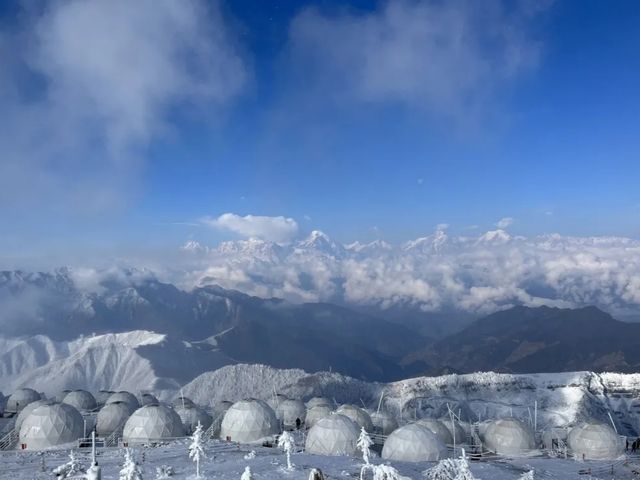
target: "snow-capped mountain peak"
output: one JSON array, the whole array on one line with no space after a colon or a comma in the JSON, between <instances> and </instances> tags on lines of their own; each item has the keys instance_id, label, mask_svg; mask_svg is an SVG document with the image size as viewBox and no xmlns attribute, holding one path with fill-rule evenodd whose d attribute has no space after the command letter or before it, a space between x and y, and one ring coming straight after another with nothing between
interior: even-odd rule
<instances>
[{"instance_id":1,"label":"snow-capped mountain peak","mask_svg":"<svg viewBox=\"0 0 640 480\"><path fill-rule=\"evenodd\" d=\"M509 242L513 238L505 230L501 229L495 229L497 230L488 231L482 235L478 238L477 243L482 244L482 243L495 244L503 244Z\"/></svg>"},{"instance_id":2,"label":"snow-capped mountain peak","mask_svg":"<svg viewBox=\"0 0 640 480\"><path fill-rule=\"evenodd\" d=\"M333 255L340 254L344 251L344 247L340 244L334 241L327 235L323 232L319 230L313 230L306 239L299 242L296 246L296 250L306 250L320 252L326 254Z\"/></svg>"}]
</instances>

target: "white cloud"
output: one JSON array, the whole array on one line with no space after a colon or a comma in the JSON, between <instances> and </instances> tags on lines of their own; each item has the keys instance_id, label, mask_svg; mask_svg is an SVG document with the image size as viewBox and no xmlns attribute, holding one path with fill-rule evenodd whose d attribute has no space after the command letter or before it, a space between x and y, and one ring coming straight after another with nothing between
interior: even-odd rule
<instances>
[{"instance_id":1,"label":"white cloud","mask_svg":"<svg viewBox=\"0 0 640 480\"><path fill-rule=\"evenodd\" d=\"M4 46L0 74L0 104L4 120L0 120L0 147L4 153L0 166L0 200L18 195L47 207L58 203L64 208L103 208L118 202L141 164L142 152L151 140L165 134L170 127L169 114L176 116L187 106L205 107L210 112L238 94L248 75L216 5L199 1L144 0L132 2L125 0L58 0L42 4L43 8L30 10L22 16L21 31L0 31L0 41Z\"/></svg>"},{"instance_id":2,"label":"white cloud","mask_svg":"<svg viewBox=\"0 0 640 480\"><path fill-rule=\"evenodd\" d=\"M304 9L292 22L290 37L292 59L304 64L313 78L330 84L332 88L322 90L350 97L359 101L399 103L412 108L423 108L432 112L461 119L474 113L490 100L498 88L536 65L541 45L530 35L530 25L542 8L527 8L527 2L514 3L491 0L480 2L463 0L444 2L425 0L397 0L382 3L378 10L370 13L350 13L345 10L335 15L326 14L315 8Z\"/></svg>"},{"instance_id":3,"label":"white cloud","mask_svg":"<svg viewBox=\"0 0 640 480\"><path fill-rule=\"evenodd\" d=\"M229 231L248 238L256 238L276 242L286 242L296 237L298 233L298 225L296 221L291 218L286 218L282 216L259 216L251 215L241 216L231 213L225 213L216 218L204 218L203 223L216 228Z\"/></svg>"},{"instance_id":4,"label":"white cloud","mask_svg":"<svg viewBox=\"0 0 640 480\"><path fill-rule=\"evenodd\" d=\"M507 228L514 223L514 218L510 217L505 217L501 219L494 225L500 229L505 229Z\"/></svg>"},{"instance_id":5,"label":"white cloud","mask_svg":"<svg viewBox=\"0 0 640 480\"><path fill-rule=\"evenodd\" d=\"M301 241L273 249L268 242L235 242L235 248L227 243L219 250L213 249L201 260L200 267L187 272L184 285L193 286L205 281L267 297L274 296L296 301L333 301L364 305L411 305L426 311L457 310L478 313L486 313L514 305L574 307L596 305L614 313L639 313L640 306L640 241L615 237L567 237L551 235L530 238L520 237L497 237L485 234L466 237L443 236L440 230L431 235L396 247L378 248L374 245L348 249L337 246L331 250L305 247Z\"/></svg>"}]
</instances>

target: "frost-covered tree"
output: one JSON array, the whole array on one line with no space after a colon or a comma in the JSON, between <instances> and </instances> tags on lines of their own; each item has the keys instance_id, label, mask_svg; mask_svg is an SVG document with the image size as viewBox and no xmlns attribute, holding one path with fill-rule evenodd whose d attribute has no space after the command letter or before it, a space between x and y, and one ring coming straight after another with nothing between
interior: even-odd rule
<instances>
[{"instance_id":1,"label":"frost-covered tree","mask_svg":"<svg viewBox=\"0 0 640 480\"><path fill-rule=\"evenodd\" d=\"M119 480L143 480L142 473L141 469L132 457L130 449L127 448L125 451L125 460L122 468L119 473Z\"/></svg>"},{"instance_id":2,"label":"frost-covered tree","mask_svg":"<svg viewBox=\"0 0 640 480\"><path fill-rule=\"evenodd\" d=\"M200 478L200 463L201 459L205 457L205 455L202 442L203 428L199 421L191 438L192 442L189 446L189 458L193 460L196 464L196 478Z\"/></svg>"},{"instance_id":3,"label":"frost-covered tree","mask_svg":"<svg viewBox=\"0 0 640 480\"><path fill-rule=\"evenodd\" d=\"M457 459L452 459L448 458L440 461L434 466L423 473L428 480L477 480L470 470L468 462L463 448L461 457Z\"/></svg>"},{"instance_id":4,"label":"frost-covered tree","mask_svg":"<svg viewBox=\"0 0 640 480\"><path fill-rule=\"evenodd\" d=\"M362 453L363 459L366 465L370 465L370 454L371 456L370 448L373 444L373 442L366 430L362 427L356 446Z\"/></svg>"},{"instance_id":5,"label":"frost-covered tree","mask_svg":"<svg viewBox=\"0 0 640 480\"><path fill-rule=\"evenodd\" d=\"M71 476L79 474L83 472L83 467L79 461L75 456L74 452L70 450L69 458L70 460L66 463L54 469L52 473L60 479L65 479Z\"/></svg>"},{"instance_id":6,"label":"frost-covered tree","mask_svg":"<svg viewBox=\"0 0 640 480\"><path fill-rule=\"evenodd\" d=\"M101 470L99 466L97 465L91 465L87 470L85 475L85 479L88 480L101 480Z\"/></svg>"},{"instance_id":7,"label":"frost-covered tree","mask_svg":"<svg viewBox=\"0 0 640 480\"><path fill-rule=\"evenodd\" d=\"M325 480L324 474L323 473L320 469L316 468L312 468L309 475L308 480Z\"/></svg>"},{"instance_id":8,"label":"frost-covered tree","mask_svg":"<svg viewBox=\"0 0 640 480\"><path fill-rule=\"evenodd\" d=\"M527 472L522 474L519 478L518 480L534 480L534 470L531 470Z\"/></svg>"},{"instance_id":9,"label":"frost-covered tree","mask_svg":"<svg viewBox=\"0 0 640 480\"><path fill-rule=\"evenodd\" d=\"M173 467L165 465L160 465L162 466L156 467L156 480L163 480L173 476L174 472L174 471Z\"/></svg>"},{"instance_id":10,"label":"frost-covered tree","mask_svg":"<svg viewBox=\"0 0 640 480\"><path fill-rule=\"evenodd\" d=\"M373 469L373 480L410 480L409 478L401 475L399 473L393 466L387 465L382 464L380 465L374 465L372 469Z\"/></svg>"},{"instance_id":11,"label":"frost-covered tree","mask_svg":"<svg viewBox=\"0 0 640 480\"><path fill-rule=\"evenodd\" d=\"M246 466L244 471L241 477L241 480L253 480L253 476L251 470L249 466Z\"/></svg>"},{"instance_id":12,"label":"frost-covered tree","mask_svg":"<svg viewBox=\"0 0 640 480\"><path fill-rule=\"evenodd\" d=\"M286 454L287 464L287 470L293 470L293 466L291 462L291 454L295 447L295 442L293 437L290 432L284 431L278 439L278 447L282 448Z\"/></svg>"}]
</instances>

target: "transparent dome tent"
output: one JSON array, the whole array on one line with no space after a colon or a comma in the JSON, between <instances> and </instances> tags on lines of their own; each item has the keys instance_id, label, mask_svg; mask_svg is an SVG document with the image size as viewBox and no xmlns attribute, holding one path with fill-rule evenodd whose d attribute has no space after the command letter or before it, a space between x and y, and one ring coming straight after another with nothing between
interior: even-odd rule
<instances>
[{"instance_id":1,"label":"transparent dome tent","mask_svg":"<svg viewBox=\"0 0 640 480\"><path fill-rule=\"evenodd\" d=\"M440 420L429 418L424 418L415 422L421 425L428 429L432 432L446 445L453 445L453 438L451 433L449 429Z\"/></svg>"},{"instance_id":2,"label":"transparent dome tent","mask_svg":"<svg viewBox=\"0 0 640 480\"><path fill-rule=\"evenodd\" d=\"M397 429L389 435L384 444L382 452L382 459L387 460L411 462L436 461L448 456L446 446L436 434L426 427L418 423L412 423Z\"/></svg>"},{"instance_id":3,"label":"transparent dome tent","mask_svg":"<svg viewBox=\"0 0 640 480\"><path fill-rule=\"evenodd\" d=\"M221 424L220 433L220 439L244 443L254 443L275 435L279 433L279 423L275 413L271 407L263 401L252 399L239 401L233 404L225 413Z\"/></svg>"},{"instance_id":4,"label":"transparent dome tent","mask_svg":"<svg viewBox=\"0 0 640 480\"><path fill-rule=\"evenodd\" d=\"M99 436L109 436L115 431L121 429L134 411L127 402L117 401L104 405L97 414L96 423L96 431Z\"/></svg>"},{"instance_id":5,"label":"transparent dome tent","mask_svg":"<svg viewBox=\"0 0 640 480\"><path fill-rule=\"evenodd\" d=\"M364 428L367 432L372 433L373 431L373 424L370 415L363 409L354 405L344 404L337 409L336 413L343 415L349 418L355 422L360 427Z\"/></svg>"},{"instance_id":6,"label":"transparent dome tent","mask_svg":"<svg viewBox=\"0 0 640 480\"><path fill-rule=\"evenodd\" d=\"M186 436L184 430L181 419L173 409L163 405L146 405L136 410L125 423L123 431L123 440L128 443L144 443Z\"/></svg>"},{"instance_id":7,"label":"transparent dome tent","mask_svg":"<svg viewBox=\"0 0 640 480\"><path fill-rule=\"evenodd\" d=\"M143 393L140 398L140 402L141 406L155 404L159 403L158 399L152 394L150 393Z\"/></svg>"},{"instance_id":8,"label":"transparent dome tent","mask_svg":"<svg viewBox=\"0 0 640 480\"><path fill-rule=\"evenodd\" d=\"M30 388L21 388L12 393L9 397L5 406L5 413L17 414L30 403L41 399L41 394Z\"/></svg>"},{"instance_id":9,"label":"transparent dome tent","mask_svg":"<svg viewBox=\"0 0 640 480\"><path fill-rule=\"evenodd\" d=\"M201 424L203 429L206 430L211 426L213 419L208 413L199 407L191 405L192 406L186 405L184 407L180 406L174 408L175 411L179 416L186 434L191 435L195 430L199 422Z\"/></svg>"},{"instance_id":10,"label":"transparent dome tent","mask_svg":"<svg viewBox=\"0 0 640 480\"><path fill-rule=\"evenodd\" d=\"M75 442L84 436L84 421L82 415L72 406L65 404L50 404L38 406L26 417L22 423L19 434L19 441L23 449L32 450L39 450L46 449Z\"/></svg>"},{"instance_id":11,"label":"transparent dome tent","mask_svg":"<svg viewBox=\"0 0 640 480\"><path fill-rule=\"evenodd\" d=\"M62 402L63 403L70 405L82 412L85 411L94 411L97 407L97 403L93 395L87 391L83 390L73 390L66 394Z\"/></svg>"},{"instance_id":12,"label":"transparent dome tent","mask_svg":"<svg viewBox=\"0 0 640 480\"><path fill-rule=\"evenodd\" d=\"M305 421L306 417L306 405L300 400L288 399L283 401L282 401L278 407L277 417L282 421L285 428L296 428L298 420L302 425Z\"/></svg>"},{"instance_id":13,"label":"transparent dome tent","mask_svg":"<svg viewBox=\"0 0 640 480\"><path fill-rule=\"evenodd\" d=\"M306 402L306 405L307 409L310 409L317 406L324 405L331 409L332 410L334 409L334 405L332 401L325 397L313 397Z\"/></svg>"},{"instance_id":14,"label":"transparent dome tent","mask_svg":"<svg viewBox=\"0 0 640 480\"><path fill-rule=\"evenodd\" d=\"M535 440L533 432L529 426L514 418L493 420L488 424L484 433L483 446L486 450L500 455L513 456L523 456L535 449Z\"/></svg>"},{"instance_id":15,"label":"transparent dome tent","mask_svg":"<svg viewBox=\"0 0 640 480\"><path fill-rule=\"evenodd\" d=\"M329 406L322 404L318 405L308 409L306 414L305 421L305 425L307 429L313 427L319 420L328 416L332 414L332 410Z\"/></svg>"},{"instance_id":16,"label":"transparent dome tent","mask_svg":"<svg viewBox=\"0 0 640 480\"><path fill-rule=\"evenodd\" d=\"M31 413L34 410L38 407L44 405L51 405L57 402L50 400L43 399L45 400L38 400L34 402L29 403L26 407L21 410L17 416L14 426L14 429L19 432L21 426L24 421Z\"/></svg>"},{"instance_id":17,"label":"transparent dome tent","mask_svg":"<svg viewBox=\"0 0 640 480\"><path fill-rule=\"evenodd\" d=\"M382 410L378 412L373 412L370 416L373 426L373 433L384 435L386 436L391 434L395 430L398 428L398 424L394 416L387 412Z\"/></svg>"},{"instance_id":18,"label":"transparent dome tent","mask_svg":"<svg viewBox=\"0 0 640 480\"><path fill-rule=\"evenodd\" d=\"M356 445L360 432L360 427L350 418L340 414L333 414L319 420L308 432L305 444L305 450L309 453L321 455L349 455L351 456L356 454Z\"/></svg>"},{"instance_id":19,"label":"transparent dome tent","mask_svg":"<svg viewBox=\"0 0 640 480\"><path fill-rule=\"evenodd\" d=\"M585 423L573 427L569 433L567 440L568 445L574 456L579 459L592 460L612 460L618 458L623 452L623 445L622 440L609 425L601 423Z\"/></svg>"},{"instance_id":20,"label":"transparent dome tent","mask_svg":"<svg viewBox=\"0 0 640 480\"><path fill-rule=\"evenodd\" d=\"M129 392L125 391L120 391L111 395L108 399L106 404L117 402L124 402L128 403L131 409L134 410L138 409L141 406L136 396Z\"/></svg>"}]
</instances>

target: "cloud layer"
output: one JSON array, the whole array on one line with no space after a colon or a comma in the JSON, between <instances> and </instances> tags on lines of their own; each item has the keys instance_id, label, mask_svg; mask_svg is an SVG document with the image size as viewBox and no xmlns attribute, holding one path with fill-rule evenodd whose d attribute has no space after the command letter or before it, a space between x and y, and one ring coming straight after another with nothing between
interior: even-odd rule
<instances>
[{"instance_id":1,"label":"cloud layer","mask_svg":"<svg viewBox=\"0 0 640 480\"><path fill-rule=\"evenodd\" d=\"M18 29L0 31L0 42L11 55L3 55L0 77L0 106L4 114L0 126L0 147L4 154L0 166L0 201L21 195L23 205L30 198L46 206L59 203L65 209L104 207L117 203L128 181L134 176L143 155L142 151L151 140L165 133L170 126L169 115L178 115L185 105L213 108L223 104L238 94L246 80L246 70L215 4L192 0L177 3L170 0L146 0L131 2L124 0L57 0L25 13Z\"/></svg>"},{"instance_id":2,"label":"cloud layer","mask_svg":"<svg viewBox=\"0 0 640 480\"><path fill-rule=\"evenodd\" d=\"M482 314L513 305L576 307L586 305L595 305L615 313L638 313L640 309L640 241L616 237L568 237L549 235L531 238L513 237L503 230L490 231L476 237L452 237L440 228L432 235L396 247L380 242L343 246L316 232L308 239L286 246L256 240L250 241L225 242L216 248L191 250L195 267L191 268L184 281L186 287L212 283L264 297L282 297L294 301L334 301L360 305L409 306L429 311L458 310Z\"/></svg>"},{"instance_id":3,"label":"cloud layer","mask_svg":"<svg viewBox=\"0 0 640 480\"><path fill-rule=\"evenodd\" d=\"M313 78L323 84L322 92L333 92L342 99L347 98L364 102L400 104L412 108L425 109L437 114L460 119L475 112L491 99L499 87L536 65L539 54L539 43L531 36L531 20L551 2L537 2L535 9L533 2L504 2L497 0L478 2L459 0L444 2L412 0L387 1L373 13L354 13L345 11L335 15L326 14L314 8L305 9L292 23L290 37L292 56L309 70Z\"/></svg>"},{"instance_id":4,"label":"cloud layer","mask_svg":"<svg viewBox=\"0 0 640 480\"><path fill-rule=\"evenodd\" d=\"M298 226L296 221L291 218L286 218L282 216L261 216L251 215L241 216L231 213L225 213L216 218L205 218L201 221L205 224L215 228L232 232L246 238L253 238L276 242L286 242L291 240L297 236L298 232Z\"/></svg>"}]
</instances>

